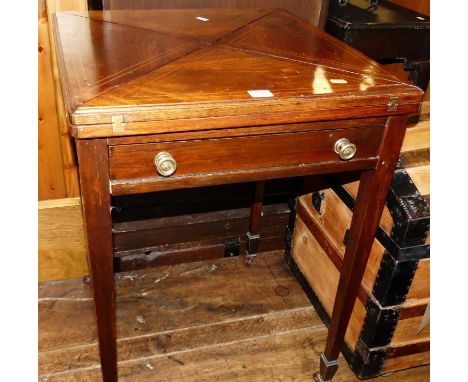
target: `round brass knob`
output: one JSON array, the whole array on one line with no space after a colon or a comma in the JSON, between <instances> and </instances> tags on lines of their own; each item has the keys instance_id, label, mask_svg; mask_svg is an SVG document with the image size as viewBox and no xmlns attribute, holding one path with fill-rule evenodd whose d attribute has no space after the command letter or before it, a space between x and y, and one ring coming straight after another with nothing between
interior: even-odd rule
<instances>
[{"instance_id":1,"label":"round brass knob","mask_svg":"<svg viewBox=\"0 0 468 382\"><path fill-rule=\"evenodd\" d=\"M340 159L344 160L348 160L352 159L355 155L357 150L356 146L352 143L346 138L342 138L337 141L336 142L334 146L334 151L339 155Z\"/></svg>"},{"instance_id":2,"label":"round brass knob","mask_svg":"<svg viewBox=\"0 0 468 382\"><path fill-rule=\"evenodd\" d=\"M156 155L154 161L158 174L162 176L166 177L170 176L175 173L177 166L177 164L174 158L167 152L161 152Z\"/></svg>"}]
</instances>

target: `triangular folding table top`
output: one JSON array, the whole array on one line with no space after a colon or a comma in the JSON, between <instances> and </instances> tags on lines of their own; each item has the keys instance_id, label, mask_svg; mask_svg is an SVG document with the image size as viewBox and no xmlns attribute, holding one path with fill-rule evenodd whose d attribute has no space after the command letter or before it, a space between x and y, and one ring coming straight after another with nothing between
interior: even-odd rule
<instances>
[{"instance_id":1,"label":"triangular folding table top","mask_svg":"<svg viewBox=\"0 0 468 382\"><path fill-rule=\"evenodd\" d=\"M422 94L420 90L395 78L373 61L339 41L283 10L247 9L166 9L162 10L116 11L94 11L87 14L73 13L56 13L56 26L59 51L59 65L69 117L72 125L93 125L97 136L101 136L98 126L110 124L113 115L122 115L125 123L145 123L164 120L218 119L247 116L274 114L277 121L281 121L280 114L296 113L306 119L313 117L319 119L325 109L329 110L356 107L382 108L388 104L391 95L400 97L400 104L415 110ZM132 129L127 129L125 134L132 134ZM230 126L225 120L222 126Z\"/></svg>"},{"instance_id":2,"label":"triangular folding table top","mask_svg":"<svg viewBox=\"0 0 468 382\"><path fill-rule=\"evenodd\" d=\"M226 35L274 11L274 9L258 9L244 8L240 9L230 8L203 8L201 9L156 9L134 10L114 10L79 12L69 12L67 13L91 18L89 19L98 20L150 30L169 34L177 36L182 36L205 42L213 42Z\"/></svg>"}]
</instances>

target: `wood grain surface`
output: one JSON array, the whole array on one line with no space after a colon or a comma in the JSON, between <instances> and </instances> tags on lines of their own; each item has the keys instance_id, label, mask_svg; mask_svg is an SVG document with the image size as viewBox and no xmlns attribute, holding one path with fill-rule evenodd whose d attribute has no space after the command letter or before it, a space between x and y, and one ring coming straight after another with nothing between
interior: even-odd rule
<instances>
[{"instance_id":1,"label":"wood grain surface","mask_svg":"<svg viewBox=\"0 0 468 382\"><path fill-rule=\"evenodd\" d=\"M89 11L85 13L73 12L71 13L96 20L100 20L139 28L159 32L176 36L181 36L195 39L202 42L211 43L228 34L258 19L275 9L270 7L256 9L252 8L241 9L229 8L220 9L210 8L180 9L176 12L172 9L119 10ZM210 27L206 28L206 22L210 22ZM196 18L209 19L205 21Z\"/></svg>"},{"instance_id":2,"label":"wood grain surface","mask_svg":"<svg viewBox=\"0 0 468 382\"><path fill-rule=\"evenodd\" d=\"M137 10L140 9L159 9L176 8L181 9L232 8L283 8L313 25L323 29L328 11L328 1L314 0L160 0L156 3L151 0L134 0L130 3L125 0L104 0L104 9L116 10L125 9Z\"/></svg>"},{"instance_id":3,"label":"wood grain surface","mask_svg":"<svg viewBox=\"0 0 468 382\"><path fill-rule=\"evenodd\" d=\"M64 199L44 201L39 202L38 215L38 274L39 282L43 282L53 280L81 277L89 274L87 259L87 252L83 218L80 200L79 198Z\"/></svg>"},{"instance_id":4,"label":"wood grain surface","mask_svg":"<svg viewBox=\"0 0 468 382\"><path fill-rule=\"evenodd\" d=\"M124 273L117 277L117 326L120 381L203 381L207 379L222 381L280 381L309 380L318 365L318 356L323 347L326 335L326 330L282 258L282 252L259 254L251 268L244 267L241 259L235 258L165 267L142 271ZM39 381L100 381L100 370L93 310L91 287L80 279L39 284ZM390 375L385 381L428 381L429 367L422 367ZM336 376L335 381L358 381L341 357L341 367Z\"/></svg>"},{"instance_id":5,"label":"wood grain surface","mask_svg":"<svg viewBox=\"0 0 468 382\"><path fill-rule=\"evenodd\" d=\"M346 230L349 229L352 217L352 212L339 198L331 189L323 190L324 197L323 208L320 215L312 205L312 199L310 195L300 197L297 204L298 214L305 223L313 235L318 239L320 234L320 239L318 244L324 248L334 265L334 268L339 272L341 269L346 246L344 240ZM361 291L360 294L362 301L366 301L369 293L373 288L385 249L376 239L370 253L369 258L363 278L363 286L365 290Z\"/></svg>"},{"instance_id":6,"label":"wood grain surface","mask_svg":"<svg viewBox=\"0 0 468 382\"><path fill-rule=\"evenodd\" d=\"M232 188L226 187L219 189L202 189L197 192L174 193L163 195L159 193L156 199L157 207L150 203L153 199L148 199L144 204L125 209L119 216L120 221L124 213L127 220L132 215L133 221L113 224L114 257L125 256L120 263L119 269L130 270L143 265L170 264L221 257L225 255L225 239L239 237L241 254L245 247L245 235L249 226L249 209L247 200L251 187L247 184ZM38 232L39 278L40 282L85 276L89 274L84 226L80 197L40 201L38 205ZM284 248L284 232L290 211L284 203L264 206L261 221L261 230L262 236L260 248L264 251ZM267 199L272 200L278 193L287 192L270 184ZM165 211L166 217L154 217L148 220L148 211ZM198 201L196 209L203 212L195 212L189 208L188 204L193 205L194 198ZM171 199L177 199L177 204L170 203ZM115 206L122 209L122 201ZM153 251L149 256L145 251ZM218 197L223 193L223 199ZM218 204L214 203L216 196Z\"/></svg>"},{"instance_id":7,"label":"wood grain surface","mask_svg":"<svg viewBox=\"0 0 468 382\"><path fill-rule=\"evenodd\" d=\"M221 21L228 17L225 10L213 10L203 27L193 21L193 14L184 10L166 10L146 12L134 11L121 11L93 12L91 18L85 14L60 13L56 15L57 40L59 44L59 62L64 93L75 137L89 137L136 134L134 123L146 133L164 132L173 127L169 122L200 118L224 123L224 127L261 116L270 115L275 117L277 123L291 122L291 112L300 113L308 120L329 120L333 110L355 108L356 116L385 114L390 96L399 95L400 101L398 112L416 112L423 93L417 88L402 82L365 56L284 10L278 9L262 15L264 11L240 10L233 11L233 24ZM117 132L98 126L109 124L112 115L122 114L125 126ZM249 90L264 90L272 93L266 98L251 98ZM207 32L218 38L213 43L206 45ZM165 119L166 126L141 124ZM120 24L128 16L136 26ZM180 36L181 23L188 35ZM192 130L198 125L188 124L185 130ZM154 24L154 17L167 21ZM161 11L166 17L154 16ZM179 22L169 22L174 16Z\"/></svg>"},{"instance_id":8,"label":"wood grain surface","mask_svg":"<svg viewBox=\"0 0 468 382\"><path fill-rule=\"evenodd\" d=\"M38 119L38 199L40 200L59 198L63 198L67 196L65 181L62 162L62 154L58 123L53 75L51 51L49 36L48 20L45 0L39 0L38 19Z\"/></svg>"},{"instance_id":9,"label":"wood grain surface","mask_svg":"<svg viewBox=\"0 0 468 382\"><path fill-rule=\"evenodd\" d=\"M82 140L77 142L77 151L79 163L81 194L83 212L88 248L88 256L91 274L94 303L99 341L100 358L103 370L103 382L117 381L117 353L115 344L116 338L115 288L114 282L111 201L109 190L109 168L107 144L104 140L94 140Z\"/></svg>"},{"instance_id":10,"label":"wood grain surface","mask_svg":"<svg viewBox=\"0 0 468 382\"><path fill-rule=\"evenodd\" d=\"M298 217L296 221L295 233L294 234L292 255L297 264L315 292L326 312L331 316L333 309L333 305L337 290L340 272L327 254L322 248L300 217ZM364 303L358 298L354 304L353 311L345 336L345 340L349 347L354 351L361 331L366 313Z\"/></svg>"},{"instance_id":11,"label":"wood grain surface","mask_svg":"<svg viewBox=\"0 0 468 382\"><path fill-rule=\"evenodd\" d=\"M75 197L80 195L77 163L75 150L73 140L70 134L70 129L66 114L58 66L57 47L54 23L53 21L55 12L73 10L85 10L87 7L87 2L84 0L46 0L46 9L47 13L50 45L51 51L52 67L53 83L55 91L56 108L58 123L58 129L60 138L61 154L63 169L66 191L66 197Z\"/></svg>"},{"instance_id":12,"label":"wood grain surface","mask_svg":"<svg viewBox=\"0 0 468 382\"><path fill-rule=\"evenodd\" d=\"M196 30L194 22L182 22L192 34L181 36L174 25L167 21L165 31L156 31L153 23L148 30L141 24L146 15L139 14L137 27L69 13L56 14L56 27L63 92L79 154L81 183L91 265L103 379L107 382L117 381L112 253L110 193L117 195L297 176L331 172L363 170L347 247L339 282L325 352L326 359L333 361L337 359L356 297L402 142L409 114L418 111L423 93L416 87L400 81L373 61L282 9L276 9L258 18L244 17L239 28L215 20L227 16L219 10L204 20L196 19L213 29L214 42L207 43ZM319 132L272 135L265 137L256 136L208 139L209 132L200 140L113 146L108 151L108 137L142 134L165 134L182 131L207 131L217 129L333 120L388 116L382 135L375 129L341 130L337 127ZM157 151L164 148L182 159L176 176L160 180L151 177L153 148ZM332 146L339 134L349 135L358 145L357 158L347 162L335 158ZM321 373L327 381L333 373L324 372L322 357ZM172 10L177 15L187 18L186 11Z\"/></svg>"},{"instance_id":13,"label":"wood grain surface","mask_svg":"<svg viewBox=\"0 0 468 382\"><path fill-rule=\"evenodd\" d=\"M147 178L152 177L157 181L163 182L167 179L158 175L155 168L154 159L159 152L169 152L177 162L177 169L171 180L180 177L221 172L235 172L245 170L253 170L270 167L292 166L301 164L340 161L338 156L333 149L334 142L342 138L347 138L357 146L356 156L351 160L370 159L376 157L380 146L383 128L370 128L340 129L289 134L274 134L249 137L196 140L165 143L112 146L110 150L110 180Z\"/></svg>"},{"instance_id":14,"label":"wood grain surface","mask_svg":"<svg viewBox=\"0 0 468 382\"><path fill-rule=\"evenodd\" d=\"M312 204L312 194L299 197L296 207L297 215L292 245L292 257L314 292L320 304L330 317L339 276L342 265L344 232L349 226L351 212L331 189L321 190L323 197L320 204L320 213ZM395 322L395 327L390 336L386 355L383 359L383 373L429 363L430 333L430 326L419 329L429 301L429 287L430 259L426 258L419 261L409 288L404 304L389 306L385 308L398 312L398 318ZM384 247L375 239L368 261L357 300L354 305L349 324L345 336L345 340L352 353L357 350L358 338L365 338L365 323L370 321L365 316L370 314L365 307L369 298L374 299L372 293L377 274L380 270ZM423 158L414 155L415 164Z\"/></svg>"},{"instance_id":15,"label":"wood grain surface","mask_svg":"<svg viewBox=\"0 0 468 382\"><path fill-rule=\"evenodd\" d=\"M231 209L223 211L208 212L163 218L113 224L114 257L119 257L125 255L152 250L162 254L178 248L188 250L192 246L203 245L202 242L210 242L218 244L223 247L224 240L231 238L238 238L243 242L246 233L249 229L250 209L247 207L238 209ZM289 217L289 210L286 204L264 206L261 212L261 232L267 237L276 237L284 243L284 233ZM283 248L282 244L278 249Z\"/></svg>"},{"instance_id":16,"label":"wood grain surface","mask_svg":"<svg viewBox=\"0 0 468 382\"><path fill-rule=\"evenodd\" d=\"M321 210L320 214L312 204L312 195L301 196L298 201L298 214L305 220L309 230L314 230L313 234L316 235L317 230L323 232L324 238L320 240L320 244L324 249L328 246L333 246L332 250L328 251L330 258L334 260L335 267L340 270L346 246L344 240L346 232L349 228L352 217L352 212L344 203L332 189L326 189L321 191L324 198L321 205ZM423 299L429 297L430 287L429 288L430 259L422 259L419 264L415 272L413 280L409 289L407 299ZM384 246L376 239L373 244L366 267L363 278L363 285L367 291L372 291L381 265L385 250ZM389 235L393 226L393 219L386 207L379 226ZM343 186L352 193L357 189L357 182Z\"/></svg>"}]
</instances>

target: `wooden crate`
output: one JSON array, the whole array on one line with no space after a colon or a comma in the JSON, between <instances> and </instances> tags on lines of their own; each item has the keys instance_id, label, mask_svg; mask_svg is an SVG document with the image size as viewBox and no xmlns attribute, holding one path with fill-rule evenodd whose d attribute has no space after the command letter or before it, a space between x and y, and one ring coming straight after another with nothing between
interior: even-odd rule
<instances>
[{"instance_id":1,"label":"wooden crate","mask_svg":"<svg viewBox=\"0 0 468 382\"><path fill-rule=\"evenodd\" d=\"M365 378L411 367L429 363L429 325L422 326L429 301L430 240L429 227L429 195L422 195L418 188L428 193L428 150L420 150L403 154L393 180L391 189L364 275L359 293L345 338L345 344L342 350L351 367L358 377ZM329 323L339 278L358 182L343 183L350 179L327 178L328 187L300 197L292 207L297 216L289 221L286 258L324 322Z\"/></svg>"},{"instance_id":2,"label":"wooden crate","mask_svg":"<svg viewBox=\"0 0 468 382\"><path fill-rule=\"evenodd\" d=\"M125 271L144 268L150 266L168 265L177 263L243 255L246 249L246 234L249 228L250 207L255 191L255 184L249 183L162 192L151 194L113 197L113 241L116 270ZM290 214L287 202L290 196L298 187L300 179L288 179L280 181L267 181L261 217L259 252L284 248L284 234Z\"/></svg>"},{"instance_id":3,"label":"wooden crate","mask_svg":"<svg viewBox=\"0 0 468 382\"><path fill-rule=\"evenodd\" d=\"M238 208L212 212L207 212L133 222L117 223L113 225L114 251L116 270L125 271L145 268L149 266L166 265L225 257L232 257L244 254L246 249L246 232L248 232L250 208ZM284 248L284 232L290 213L287 203L265 205L262 210L259 251L263 252Z\"/></svg>"}]
</instances>

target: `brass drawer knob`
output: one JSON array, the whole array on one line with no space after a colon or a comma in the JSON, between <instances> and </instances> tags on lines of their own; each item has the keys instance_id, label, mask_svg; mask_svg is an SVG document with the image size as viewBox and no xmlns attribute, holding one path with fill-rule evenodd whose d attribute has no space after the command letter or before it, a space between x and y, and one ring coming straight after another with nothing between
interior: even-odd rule
<instances>
[{"instance_id":1,"label":"brass drawer knob","mask_svg":"<svg viewBox=\"0 0 468 382\"><path fill-rule=\"evenodd\" d=\"M177 164L174 158L167 152L161 152L156 155L156 156L154 160L157 171L159 175L166 177L170 176L175 173L177 166Z\"/></svg>"},{"instance_id":2,"label":"brass drawer knob","mask_svg":"<svg viewBox=\"0 0 468 382\"><path fill-rule=\"evenodd\" d=\"M355 155L357 150L356 146L352 143L346 138L342 138L337 141L336 142L334 146L334 151L339 155L340 159L344 160L348 160L352 159Z\"/></svg>"}]
</instances>

